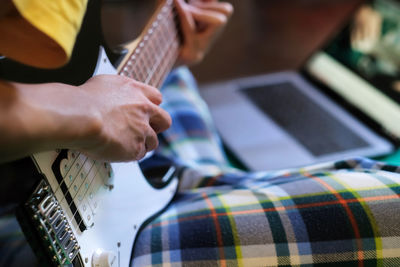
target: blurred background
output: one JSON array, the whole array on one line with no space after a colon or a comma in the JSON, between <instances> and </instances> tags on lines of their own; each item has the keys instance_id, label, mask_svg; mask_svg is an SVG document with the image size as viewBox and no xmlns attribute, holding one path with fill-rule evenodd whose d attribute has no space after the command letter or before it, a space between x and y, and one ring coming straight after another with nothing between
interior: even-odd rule
<instances>
[{"instance_id":1,"label":"blurred background","mask_svg":"<svg viewBox=\"0 0 400 267\"><path fill-rule=\"evenodd\" d=\"M234 5L235 11L229 24L203 62L191 68L200 84L208 83L223 80L290 69L297 69L313 51L324 44L349 18L349 16L364 0L230 0L226 0ZM112 46L131 40L138 34L149 18L156 4L156 0L108 0L104 2L102 11L103 27L107 42Z\"/></svg>"}]
</instances>

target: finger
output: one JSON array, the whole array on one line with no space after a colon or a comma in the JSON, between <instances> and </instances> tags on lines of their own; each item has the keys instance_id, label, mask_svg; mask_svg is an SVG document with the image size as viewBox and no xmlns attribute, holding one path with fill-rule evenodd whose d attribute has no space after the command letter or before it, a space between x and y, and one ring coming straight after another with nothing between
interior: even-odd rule
<instances>
[{"instance_id":1,"label":"finger","mask_svg":"<svg viewBox=\"0 0 400 267\"><path fill-rule=\"evenodd\" d=\"M225 25L227 21L227 17L225 15L215 11L199 8L195 6L188 6L188 8L187 8L190 12L193 18L196 22L203 23L210 25L218 26Z\"/></svg>"},{"instance_id":2,"label":"finger","mask_svg":"<svg viewBox=\"0 0 400 267\"><path fill-rule=\"evenodd\" d=\"M146 143L145 143L141 145L140 144L139 150L137 150L136 154L134 155L136 155L134 159L136 160L140 160L141 159L146 155L147 151L146 147ZM146 139L147 141L147 138Z\"/></svg>"},{"instance_id":3,"label":"finger","mask_svg":"<svg viewBox=\"0 0 400 267\"><path fill-rule=\"evenodd\" d=\"M157 148L159 143L158 140L157 134L151 129L150 129L147 138L146 136L145 144L145 148L146 152L152 151L153 150Z\"/></svg>"},{"instance_id":4,"label":"finger","mask_svg":"<svg viewBox=\"0 0 400 267\"><path fill-rule=\"evenodd\" d=\"M163 109L156 105L154 113L152 114L150 118L149 123L153 130L157 133L159 133L166 130L167 129L171 126L172 122L171 116Z\"/></svg>"},{"instance_id":5,"label":"finger","mask_svg":"<svg viewBox=\"0 0 400 267\"><path fill-rule=\"evenodd\" d=\"M152 89L146 90L144 92L145 96L153 103L156 105L160 105L162 102L162 96L161 92L157 89L153 87L150 88Z\"/></svg>"},{"instance_id":6,"label":"finger","mask_svg":"<svg viewBox=\"0 0 400 267\"><path fill-rule=\"evenodd\" d=\"M220 0L201 0L203 2L217 2ZM188 1L191 5L192 2L199 1L199 0L190 0Z\"/></svg>"},{"instance_id":7,"label":"finger","mask_svg":"<svg viewBox=\"0 0 400 267\"><path fill-rule=\"evenodd\" d=\"M226 16L214 11L210 11L202 10L201 12L197 13L196 11L192 13L193 16L196 21L198 28L197 33L202 35L202 38L207 38L209 39L209 43L210 45L212 40L216 37L218 32L225 26L228 19Z\"/></svg>"},{"instance_id":8,"label":"finger","mask_svg":"<svg viewBox=\"0 0 400 267\"><path fill-rule=\"evenodd\" d=\"M205 2L197 0L191 2L191 5L199 8L217 12L223 14L228 17L229 17L232 15L233 11L233 7L230 3L224 2Z\"/></svg>"},{"instance_id":9,"label":"finger","mask_svg":"<svg viewBox=\"0 0 400 267\"><path fill-rule=\"evenodd\" d=\"M188 34L193 32L196 28L196 26L195 22L193 18L188 10L189 5L184 2L184 0L174 0L177 12L178 12L182 30L184 34Z\"/></svg>"},{"instance_id":10,"label":"finger","mask_svg":"<svg viewBox=\"0 0 400 267\"><path fill-rule=\"evenodd\" d=\"M133 80L133 90L137 90L139 88L143 93L150 101L156 105L160 105L162 102L162 95L160 91L156 88L146 84Z\"/></svg>"}]
</instances>

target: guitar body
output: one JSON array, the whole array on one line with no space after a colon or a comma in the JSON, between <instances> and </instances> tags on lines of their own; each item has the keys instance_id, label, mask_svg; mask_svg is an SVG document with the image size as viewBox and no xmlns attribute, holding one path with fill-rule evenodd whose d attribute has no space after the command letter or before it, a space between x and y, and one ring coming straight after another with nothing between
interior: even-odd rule
<instances>
[{"instance_id":1,"label":"guitar body","mask_svg":"<svg viewBox=\"0 0 400 267\"><path fill-rule=\"evenodd\" d=\"M75 159L71 157L71 153L63 159L61 164L57 164L61 170L67 164L71 167L64 178L68 179L68 174L73 172L77 174L74 182L81 184L79 191L85 187L85 182L81 183L79 174L86 172L85 177L92 176L94 177L84 179L89 182L88 192L93 190L93 195L89 192L84 195L82 203L76 202L76 208L85 223L78 223L67 200L59 189L59 178L55 177L60 173L54 171L54 164L62 153L52 151L33 155L32 157L43 177L37 189L20 208L18 216L21 223L28 227L28 231L24 230L29 235L36 232L32 237L36 239L35 250L39 255L41 261L45 259L49 260L56 256L62 261L70 252L74 257L63 263L73 262L75 266L96 266L91 262L96 253L100 253L102 257L106 256L110 261L115 260L114 264L108 266L128 266L135 238L141 226L149 219L161 211L173 199L178 183L176 176L170 176L169 180L162 189L153 187L144 176L138 164L134 162L130 163L114 163L109 166L105 163L95 162L88 164L90 160L77 153ZM60 224L56 217L51 219L52 210L57 210L59 217L67 220L62 223L62 230L55 229L54 225ZM56 254L57 245L53 247L52 240L67 247L66 253ZM44 222L51 222L47 229L42 229L38 232L31 228L33 224L35 228L46 227ZM50 185L51 190L40 196L38 192ZM30 209L30 204L34 203L39 196L37 209ZM74 241L69 250L66 243L71 237ZM112 176L108 178L109 170L112 170ZM79 250L72 249L75 245L79 246ZM52 232L56 233L56 237L52 238ZM61 241L61 236L68 237ZM32 221L32 216L37 218ZM51 200L45 200L49 196ZM40 208L44 203L44 209ZM52 245L52 249L47 248Z\"/></svg>"},{"instance_id":2,"label":"guitar body","mask_svg":"<svg viewBox=\"0 0 400 267\"><path fill-rule=\"evenodd\" d=\"M93 160L76 151L59 150L35 154L28 158L6 165L0 166L0 175L7 185L0 190L0 206L11 206L20 201L17 215L23 230L42 266L128 266L135 238L144 223L165 208L174 196L178 186L175 166L166 164L161 165L155 177L145 176L138 162L122 163L106 163ZM23 65L8 59L0 59L0 77L3 79L29 83L60 82L75 85L82 84L93 75L104 74L118 74L117 66L126 60L125 55L115 54L103 46L103 39L100 27L100 1L89 1L88 9L70 61L64 68L53 70L38 69ZM9 186L19 187L11 192ZM158 180L157 187L151 180ZM170 6L173 1L168 1Z\"/></svg>"}]
</instances>

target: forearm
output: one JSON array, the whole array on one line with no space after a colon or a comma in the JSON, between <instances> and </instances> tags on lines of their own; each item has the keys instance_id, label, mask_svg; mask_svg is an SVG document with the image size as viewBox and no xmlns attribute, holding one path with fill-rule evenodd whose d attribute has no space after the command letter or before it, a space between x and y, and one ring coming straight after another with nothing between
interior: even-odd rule
<instances>
[{"instance_id":1,"label":"forearm","mask_svg":"<svg viewBox=\"0 0 400 267\"><path fill-rule=\"evenodd\" d=\"M168 113L159 106L162 100L162 96L158 89L118 75L100 75L92 78L80 86L71 86L59 83L37 84L27 84L0 82L0 161L12 160L32 153L59 148L64 148L78 150L93 158L108 161L126 161L137 160L143 157L147 151L155 149L158 145L157 134L169 127L171 123L171 119Z\"/></svg>"},{"instance_id":2,"label":"forearm","mask_svg":"<svg viewBox=\"0 0 400 267\"><path fill-rule=\"evenodd\" d=\"M54 83L50 84L32 85L0 81L0 132L2 133L0 137L0 161L6 161L14 159L37 152L59 148L68 148L81 147L91 142L91 136L99 133L100 128L96 115L91 108L89 97L84 91L77 87ZM90 104L85 105L81 104L86 102ZM88 101L83 100L88 97Z\"/></svg>"}]
</instances>

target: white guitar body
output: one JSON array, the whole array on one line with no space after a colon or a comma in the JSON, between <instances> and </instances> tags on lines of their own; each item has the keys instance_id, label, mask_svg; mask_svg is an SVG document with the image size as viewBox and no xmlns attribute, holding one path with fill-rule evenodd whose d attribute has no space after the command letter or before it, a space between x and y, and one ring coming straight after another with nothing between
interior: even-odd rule
<instances>
[{"instance_id":1,"label":"white guitar body","mask_svg":"<svg viewBox=\"0 0 400 267\"><path fill-rule=\"evenodd\" d=\"M60 181L55 177L53 164L58 156L58 152L53 151L36 154L32 156L40 172L44 174L67 221L68 227L72 232L71 237L75 239L74 244L79 246L79 254L84 266L119 266L124 267L129 266L133 244L139 229L145 221L162 210L172 199L177 189L178 181L176 177L171 178L164 188L157 189L150 185L142 173L137 162L123 163L113 163L109 165L91 160L76 152L68 151L68 158L61 161L60 167L64 182L67 186L85 225L86 229L82 232L60 187ZM97 67L94 75L103 74L117 74L117 72L109 62L103 48L101 48ZM49 213L52 205L50 202L49 207L43 207L43 212ZM107 177L111 172L111 177ZM82 178L82 182L78 181Z\"/></svg>"}]
</instances>

